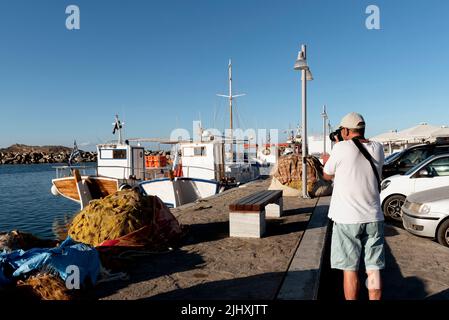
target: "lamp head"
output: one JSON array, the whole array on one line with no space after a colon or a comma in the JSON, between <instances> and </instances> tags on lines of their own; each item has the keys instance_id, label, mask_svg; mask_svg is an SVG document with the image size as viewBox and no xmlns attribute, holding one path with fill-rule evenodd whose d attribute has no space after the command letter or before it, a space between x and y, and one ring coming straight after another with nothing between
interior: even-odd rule
<instances>
[{"instance_id":1,"label":"lamp head","mask_svg":"<svg viewBox=\"0 0 449 320\"><path fill-rule=\"evenodd\" d=\"M294 70L304 70L308 68L307 63L305 57L304 51L299 51L297 59L294 65Z\"/></svg>"},{"instance_id":2,"label":"lamp head","mask_svg":"<svg viewBox=\"0 0 449 320\"><path fill-rule=\"evenodd\" d=\"M308 81L312 81L313 79L312 73L311 72L309 68L307 66L306 73L306 80Z\"/></svg>"}]
</instances>

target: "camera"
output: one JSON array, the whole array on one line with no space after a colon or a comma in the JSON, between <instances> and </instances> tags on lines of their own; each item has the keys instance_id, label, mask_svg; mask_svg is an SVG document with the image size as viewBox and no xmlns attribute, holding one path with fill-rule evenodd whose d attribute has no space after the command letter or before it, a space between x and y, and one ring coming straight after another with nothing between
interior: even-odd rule
<instances>
[{"instance_id":1,"label":"camera","mask_svg":"<svg viewBox=\"0 0 449 320\"><path fill-rule=\"evenodd\" d=\"M329 136L330 140L335 142L339 142L344 140L341 134L342 128L340 128L336 130L335 131L330 133Z\"/></svg>"}]
</instances>

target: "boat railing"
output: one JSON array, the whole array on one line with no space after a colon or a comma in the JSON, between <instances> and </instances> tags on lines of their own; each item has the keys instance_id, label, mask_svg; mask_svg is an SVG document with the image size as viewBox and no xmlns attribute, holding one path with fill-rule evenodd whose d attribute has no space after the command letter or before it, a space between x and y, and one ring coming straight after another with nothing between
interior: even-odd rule
<instances>
[{"instance_id":1,"label":"boat railing","mask_svg":"<svg viewBox=\"0 0 449 320\"><path fill-rule=\"evenodd\" d=\"M62 178L69 177L73 176L72 169L76 169L81 173L79 174L84 176L91 175L97 175L97 167L95 166L54 166L53 168L57 169L56 170L56 178Z\"/></svg>"},{"instance_id":2,"label":"boat railing","mask_svg":"<svg viewBox=\"0 0 449 320\"><path fill-rule=\"evenodd\" d=\"M167 173L171 168L170 166L160 167L154 167L139 169L127 166L97 166L97 173L101 171L100 169L119 169L118 171L122 170L120 175L120 172L114 172L114 176L110 176L102 174L100 176L112 178L117 178L117 176L121 176L118 178L124 180L133 178L137 180L148 180L160 178L165 177Z\"/></svg>"},{"instance_id":3,"label":"boat railing","mask_svg":"<svg viewBox=\"0 0 449 320\"><path fill-rule=\"evenodd\" d=\"M138 169L126 166L55 166L56 172L56 178L64 178L73 176L72 170L75 169L79 170L81 176L101 176L107 178L116 178L124 180L134 177L144 180L150 180L167 177L167 172L171 170L171 166L159 167L153 167L141 169ZM184 176L190 176L191 170L201 170L210 172L214 172L215 169L199 166L186 166L182 165ZM111 169L115 171L113 174L104 174L101 169Z\"/></svg>"},{"instance_id":4,"label":"boat railing","mask_svg":"<svg viewBox=\"0 0 449 320\"><path fill-rule=\"evenodd\" d=\"M99 172L102 169L115 169L120 172L115 172L113 176L100 175L104 177L115 178L118 176L122 177L119 179L126 179L130 175L137 177L142 177L145 179L154 179L164 177L166 173L171 169L171 167L147 168L140 170L135 168L124 166L55 166L52 168L56 169L56 178L64 178L73 176L73 171L71 170L77 169L81 176L99 176Z\"/></svg>"}]
</instances>

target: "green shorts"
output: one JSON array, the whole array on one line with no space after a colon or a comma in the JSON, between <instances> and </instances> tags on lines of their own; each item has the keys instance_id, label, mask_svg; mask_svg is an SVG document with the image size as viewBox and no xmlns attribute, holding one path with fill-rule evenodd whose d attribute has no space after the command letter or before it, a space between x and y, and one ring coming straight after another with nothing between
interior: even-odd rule
<instances>
[{"instance_id":1,"label":"green shorts","mask_svg":"<svg viewBox=\"0 0 449 320\"><path fill-rule=\"evenodd\" d=\"M331 253L331 268L336 269L352 271L358 271L361 257L363 256L366 270L379 270L385 268L384 233L384 221L379 222L356 224L342 224L334 222L332 234Z\"/></svg>"}]
</instances>

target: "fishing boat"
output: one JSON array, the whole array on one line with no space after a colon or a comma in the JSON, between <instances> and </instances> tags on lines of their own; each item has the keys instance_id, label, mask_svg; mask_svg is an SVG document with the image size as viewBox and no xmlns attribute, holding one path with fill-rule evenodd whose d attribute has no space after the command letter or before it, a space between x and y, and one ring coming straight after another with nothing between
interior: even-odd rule
<instances>
[{"instance_id":1,"label":"fishing boat","mask_svg":"<svg viewBox=\"0 0 449 320\"><path fill-rule=\"evenodd\" d=\"M70 157L68 166L56 166L56 178L52 180L52 184L51 191L53 195L60 195L68 199L79 203L83 209L91 200L101 198L125 188L131 188L144 178L145 180L145 164L144 147L137 145L132 145L127 141L123 141L122 134L123 125L117 115L115 119L113 134L118 133L118 140L116 141L97 145L97 163L96 167L88 167L72 166L70 161L78 155L76 143ZM88 174L87 171L93 171Z\"/></svg>"},{"instance_id":2,"label":"fishing boat","mask_svg":"<svg viewBox=\"0 0 449 320\"><path fill-rule=\"evenodd\" d=\"M116 115L113 134L118 133L117 141L97 145L97 165L93 174L81 174L80 170L85 168L78 168L70 166L57 167L57 178L52 180L51 192L55 195L61 195L80 204L81 208L87 205L91 200L103 197L122 189L138 187L144 194L158 196L168 207L176 207L212 196L224 190L259 178L259 163L249 159L248 150L243 147L249 140L239 140L232 137L216 136L202 130L198 141L189 140L185 141L175 141L150 138L140 138L123 140L122 133L123 124ZM153 167L146 165L145 151L141 143L152 142L172 145L172 164ZM229 66L229 95L221 95L229 98L230 112L230 129L232 124L233 99L240 95L233 95L232 88L232 65L230 61Z\"/></svg>"}]
</instances>

